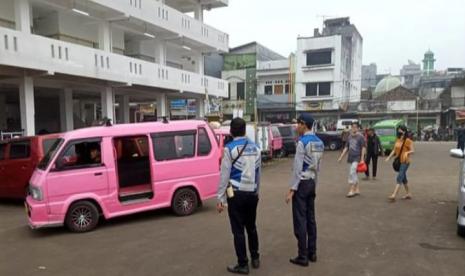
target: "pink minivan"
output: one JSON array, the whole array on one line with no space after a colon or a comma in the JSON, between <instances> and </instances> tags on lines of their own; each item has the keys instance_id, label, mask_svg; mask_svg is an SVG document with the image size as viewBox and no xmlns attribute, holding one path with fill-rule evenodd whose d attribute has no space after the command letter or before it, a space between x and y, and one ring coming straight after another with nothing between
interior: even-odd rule
<instances>
[{"instance_id":1,"label":"pink minivan","mask_svg":"<svg viewBox=\"0 0 465 276\"><path fill-rule=\"evenodd\" d=\"M200 121L173 121L94 127L77 130L65 133L57 140L39 164L30 180L29 193L25 203L30 226L36 228L66 225L71 231L78 232L90 231L96 227L101 215L106 219L160 208L171 207L176 215L184 216L192 214L203 201L215 196L219 178L219 164L220 154L215 135L206 122Z\"/></svg>"}]
</instances>

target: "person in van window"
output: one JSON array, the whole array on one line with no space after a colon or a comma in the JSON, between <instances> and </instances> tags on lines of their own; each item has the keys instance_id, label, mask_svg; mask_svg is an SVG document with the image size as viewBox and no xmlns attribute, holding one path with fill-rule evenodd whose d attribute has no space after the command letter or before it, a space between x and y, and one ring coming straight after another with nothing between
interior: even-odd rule
<instances>
[{"instance_id":1,"label":"person in van window","mask_svg":"<svg viewBox=\"0 0 465 276\"><path fill-rule=\"evenodd\" d=\"M382 156L384 151L383 149L379 138L375 132L373 128L368 128L367 135L367 155L365 161L367 165L367 171L365 172L366 178L368 181L370 175L369 171L370 164L372 160L372 178L376 180L377 172L377 168L378 156L380 155Z\"/></svg>"},{"instance_id":2,"label":"person in van window","mask_svg":"<svg viewBox=\"0 0 465 276\"><path fill-rule=\"evenodd\" d=\"M90 163L95 164L100 164L101 162L101 155L100 148L99 144L95 143L93 143L89 145L89 151Z\"/></svg>"},{"instance_id":3,"label":"person in van window","mask_svg":"<svg viewBox=\"0 0 465 276\"><path fill-rule=\"evenodd\" d=\"M259 199L259 192L261 165L261 153L257 145L251 141L245 136L246 132L246 122L240 118L236 118L231 121L230 128L230 133L234 140L225 145L221 167L221 178L217 195L218 198L217 209L220 214L223 211L226 203L228 204L228 213L234 239L234 245L237 257L237 265L227 266L227 271L237 274L249 274L249 264L246 249L246 243L244 229L247 231L248 242L251 259L252 267L258 269L260 265L259 244L258 234L256 226L256 212ZM230 192L226 197L226 190L230 191L233 190L233 196Z\"/></svg>"},{"instance_id":4,"label":"person in van window","mask_svg":"<svg viewBox=\"0 0 465 276\"><path fill-rule=\"evenodd\" d=\"M302 266L308 266L308 262L316 262L316 242L317 234L314 204L316 193L315 193L321 159L324 151L324 143L312 132L314 120L309 113L304 113L299 116L297 127L297 131L300 137L298 141L294 160L293 173L290 183L290 187L285 200L288 204L292 199L292 207L294 234L298 242L298 256L289 260L291 263Z\"/></svg>"},{"instance_id":5,"label":"person in van window","mask_svg":"<svg viewBox=\"0 0 465 276\"><path fill-rule=\"evenodd\" d=\"M391 202L394 202L401 186L403 186L407 194L402 199L411 199L411 193L408 184L407 171L411 163L410 156L414 153L414 149L413 142L408 136L408 132L407 127L403 126L399 126L397 130L397 137L394 148L390 155L386 159L387 163L391 158L395 156L400 159L400 166L397 177L396 179L397 183L393 192L388 198Z\"/></svg>"}]
</instances>

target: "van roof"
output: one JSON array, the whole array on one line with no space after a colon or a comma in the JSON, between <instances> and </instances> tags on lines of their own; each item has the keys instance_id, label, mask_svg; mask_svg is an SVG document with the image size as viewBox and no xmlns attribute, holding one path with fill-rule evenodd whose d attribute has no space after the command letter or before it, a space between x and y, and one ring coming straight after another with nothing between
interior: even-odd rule
<instances>
[{"instance_id":1,"label":"van roof","mask_svg":"<svg viewBox=\"0 0 465 276\"><path fill-rule=\"evenodd\" d=\"M377 122L373 127L374 128L392 127L394 127L404 122L400 119L392 119L390 120L385 120Z\"/></svg>"},{"instance_id":2,"label":"van roof","mask_svg":"<svg viewBox=\"0 0 465 276\"><path fill-rule=\"evenodd\" d=\"M202 126L208 128L207 122L200 120L184 120L180 121L170 121L169 123L157 122L149 122L126 124L120 124L109 126L100 126L84 128L67 132L62 136L66 139L79 139L114 136L130 136L155 132L162 132L177 131L188 130Z\"/></svg>"}]
</instances>

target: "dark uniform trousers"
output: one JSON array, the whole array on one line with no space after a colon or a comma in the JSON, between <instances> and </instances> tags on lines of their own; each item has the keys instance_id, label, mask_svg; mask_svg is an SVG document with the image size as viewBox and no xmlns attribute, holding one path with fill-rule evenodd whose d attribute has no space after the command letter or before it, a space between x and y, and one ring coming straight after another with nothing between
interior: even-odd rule
<instances>
[{"instance_id":1,"label":"dark uniform trousers","mask_svg":"<svg viewBox=\"0 0 465 276\"><path fill-rule=\"evenodd\" d=\"M369 173L370 161L372 161L373 167L372 176L375 177L377 176L377 168L378 158L378 154L372 151L368 151L367 154L365 162L367 166L367 169L365 173L365 174L368 178L370 174Z\"/></svg>"},{"instance_id":2,"label":"dark uniform trousers","mask_svg":"<svg viewBox=\"0 0 465 276\"><path fill-rule=\"evenodd\" d=\"M316 243L317 233L315 217L315 208L314 203L316 194L315 191L315 183L313 179L308 180L301 180L299 184L298 189L294 194L292 201L293 222L294 226L294 233L298 242L298 253L299 257L308 259L310 255L316 254Z\"/></svg>"},{"instance_id":3,"label":"dark uniform trousers","mask_svg":"<svg viewBox=\"0 0 465 276\"><path fill-rule=\"evenodd\" d=\"M234 245L239 265L244 265L248 264L244 228L246 229L247 233L249 249L252 259L258 259L259 257L258 249L259 245L258 236L256 225L256 213L258 202L258 196L256 193L236 191L233 198L228 198L228 212L232 231L234 238Z\"/></svg>"}]
</instances>

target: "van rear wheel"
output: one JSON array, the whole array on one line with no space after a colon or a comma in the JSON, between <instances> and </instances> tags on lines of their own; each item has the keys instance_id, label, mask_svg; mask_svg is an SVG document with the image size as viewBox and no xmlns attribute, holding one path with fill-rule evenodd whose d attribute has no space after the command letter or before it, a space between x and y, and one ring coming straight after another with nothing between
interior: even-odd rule
<instances>
[{"instance_id":1,"label":"van rear wheel","mask_svg":"<svg viewBox=\"0 0 465 276\"><path fill-rule=\"evenodd\" d=\"M79 233L91 231L97 226L99 218L99 213L97 207L92 202L86 201L80 201L71 205L67 214L65 221L66 226L70 231Z\"/></svg>"},{"instance_id":2,"label":"van rear wheel","mask_svg":"<svg viewBox=\"0 0 465 276\"><path fill-rule=\"evenodd\" d=\"M189 188L182 188L178 190L177 190L174 196L172 203L172 208L174 213L179 216L186 216L190 215L195 212L196 209L198 205L198 198L196 193L193 189Z\"/></svg>"}]
</instances>

